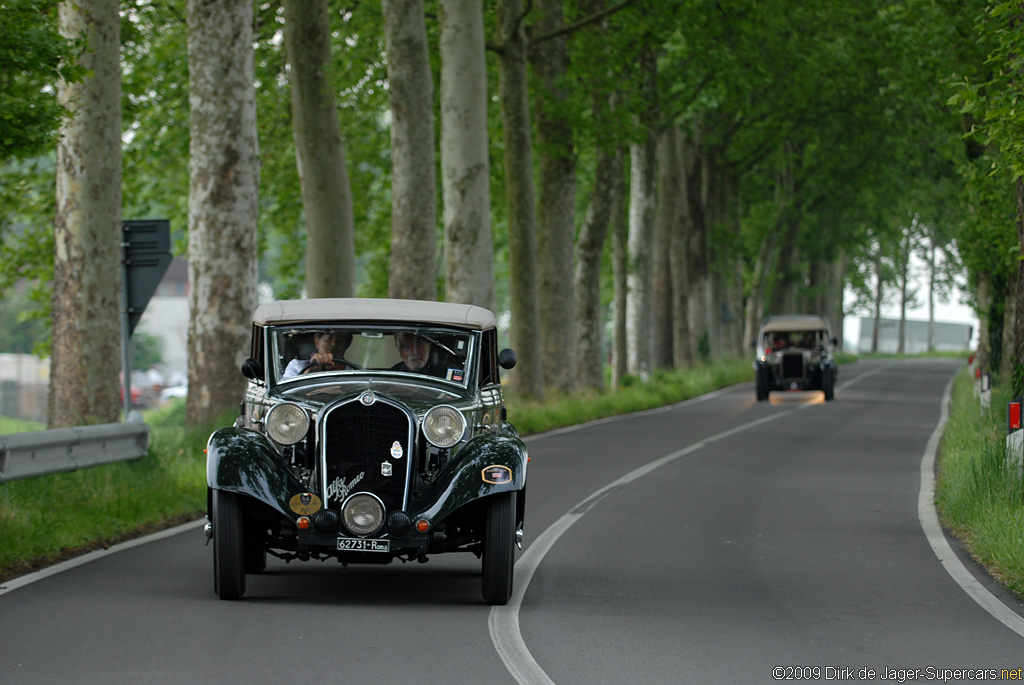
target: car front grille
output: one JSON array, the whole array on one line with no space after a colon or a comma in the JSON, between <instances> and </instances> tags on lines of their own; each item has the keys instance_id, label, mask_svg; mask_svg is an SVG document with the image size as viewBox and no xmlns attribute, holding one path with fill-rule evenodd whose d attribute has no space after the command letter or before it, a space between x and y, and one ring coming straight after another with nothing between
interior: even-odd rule
<instances>
[{"instance_id":1,"label":"car front grille","mask_svg":"<svg viewBox=\"0 0 1024 685\"><path fill-rule=\"evenodd\" d=\"M399 408L381 401L365 406L356 400L330 409L324 420L321 454L324 461L324 501L327 508L338 509L348 495L358 492L369 492L381 499L387 511L402 510L405 505L410 460L413 456L410 449L411 425L409 416ZM394 448L396 442L401 449L400 453Z\"/></svg>"},{"instance_id":2,"label":"car front grille","mask_svg":"<svg viewBox=\"0 0 1024 685\"><path fill-rule=\"evenodd\" d=\"M803 378L805 374L804 369L804 357L802 353L799 352L795 353L786 353L782 355L781 365L782 377L789 379L799 379Z\"/></svg>"}]
</instances>

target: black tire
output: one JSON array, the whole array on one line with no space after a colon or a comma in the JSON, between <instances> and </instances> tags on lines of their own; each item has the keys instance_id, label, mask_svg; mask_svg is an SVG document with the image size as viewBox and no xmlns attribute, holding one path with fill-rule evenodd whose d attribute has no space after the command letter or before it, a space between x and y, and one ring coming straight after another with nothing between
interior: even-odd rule
<instances>
[{"instance_id":1,"label":"black tire","mask_svg":"<svg viewBox=\"0 0 1024 685\"><path fill-rule=\"evenodd\" d=\"M765 370L759 368L756 372L756 398L759 402L768 399L769 392Z\"/></svg>"},{"instance_id":2,"label":"black tire","mask_svg":"<svg viewBox=\"0 0 1024 685\"><path fill-rule=\"evenodd\" d=\"M485 603L492 605L506 605L512 594L515 551L516 505L516 492L507 492L489 497L487 503L485 533L482 566L482 593Z\"/></svg>"},{"instance_id":3,"label":"black tire","mask_svg":"<svg viewBox=\"0 0 1024 685\"><path fill-rule=\"evenodd\" d=\"M243 541L242 516L240 496L235 493L219 490L213 490L212 497L214 570L214 588L218 597L223 600L236 600L241 598L245 591L245 562Z\"/></svg>"},{"instance_id":4,"label":"black tire","mask_svg":"<svg viewBox=\"0 0 1024 685\"><path fill-rule=\"evenodd\" d=\"M834 371L831 369L824 369L822 373L822 388L824 395L825 401L832 401L834 398L834 386L835 382Z\"/></svg>"}]
</instances>

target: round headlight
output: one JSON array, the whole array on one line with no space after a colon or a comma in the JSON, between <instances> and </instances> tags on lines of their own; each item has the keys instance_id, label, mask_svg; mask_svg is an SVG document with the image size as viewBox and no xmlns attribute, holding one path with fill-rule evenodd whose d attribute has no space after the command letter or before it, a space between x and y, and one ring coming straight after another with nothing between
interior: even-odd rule
<instances>
[{"instance_id":1,"label":"round headlight","mask_svg":"<svg viewBox=\"0 0 1024 685\"><path fill-rule=\"evenodd\" d=\"M466 419L456 408L446 405L439 405L429 410L424 417L422 424L424 435L430 443L440 448L448 448L458 443L462 438L466 429Z\"/></svg>"},{"instance_id":2,"label":"round headlight","mask_svg":"<svg viewBox=\"0 0 1024 685\"><path fill-rule=\"evenodd\" d=\"M373 534L380 529L384 521L384 507L380 500L372 495L365 493L361 493L352 496L344 503L341 514L345 527L353 534L361 536Z\"/></svg>"},{"instance_id":3,"label":"round headlight","mask_svg":"<svg viewBox=\"0 0 1024 685\"><path fill-rule=\"evenodd\" d=\"M266 418L266 429L269 436L276 442L283 445L292 445L305 438L309 427L309 418L304 409L294 403L283 403L272 408Z\"/></svg>"}]
</instances>

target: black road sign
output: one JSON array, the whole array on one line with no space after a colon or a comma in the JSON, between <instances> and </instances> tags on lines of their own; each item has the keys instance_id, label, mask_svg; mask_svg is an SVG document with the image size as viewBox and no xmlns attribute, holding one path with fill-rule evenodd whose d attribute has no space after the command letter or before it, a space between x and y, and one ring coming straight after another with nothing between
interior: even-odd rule
<instances>
[{"instance_id":1,"label":"black road sign","mask_svg":"<svg viewBox=\"0 0 1024 685\"><path fill-rule=\"evenodd\" d=\"M169 220L123 220L123 257L127 311L130 337L171 261Z\"/></svg>"}]
</instances>

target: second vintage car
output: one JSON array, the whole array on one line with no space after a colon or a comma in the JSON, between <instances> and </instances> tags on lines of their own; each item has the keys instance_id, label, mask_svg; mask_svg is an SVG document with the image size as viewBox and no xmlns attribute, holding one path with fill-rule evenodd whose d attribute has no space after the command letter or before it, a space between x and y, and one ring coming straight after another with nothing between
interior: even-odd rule
<instances>
[{"instance_id":1,"label":"second vintage car","mask_svg":"<svg viewBox=\"0 0 1024 685\"><path fill-rule=\"evenodd\" d=\"M268 554L285 560L334 559L342 563L387 563L395 559L425 561L429 555L463 552L482 558L482 595L487 604L504 605L512 595L515 550L522 542L528 457L526 447L506 417L499 371L515 366L514 352L499 349L494 314L477 306L436 302L348 298L280 301L260 305L254 314L251 355L242 368L249 381L238 420L210 435L207 451L208 517L207 533L213 542L215 592L222 599L239 599L246 590L246 574L263 572Z\"/></svg>"},{"instance_id":2,"label":"second vintage car","mask_svg":"<svg viewBox=\"0 0 1024 685\"><path fill-rule=\"evenodd\" d=\"M833 351L838 342L832 334L828 321L823 317L812 315L769 316L762 323L758 337L754 342L755 350L754 368L757 400L761 401L769 398L770 392L778 390L821 390L826 401L833 401L837 372Z\"/></svg>"}]
</instances>

